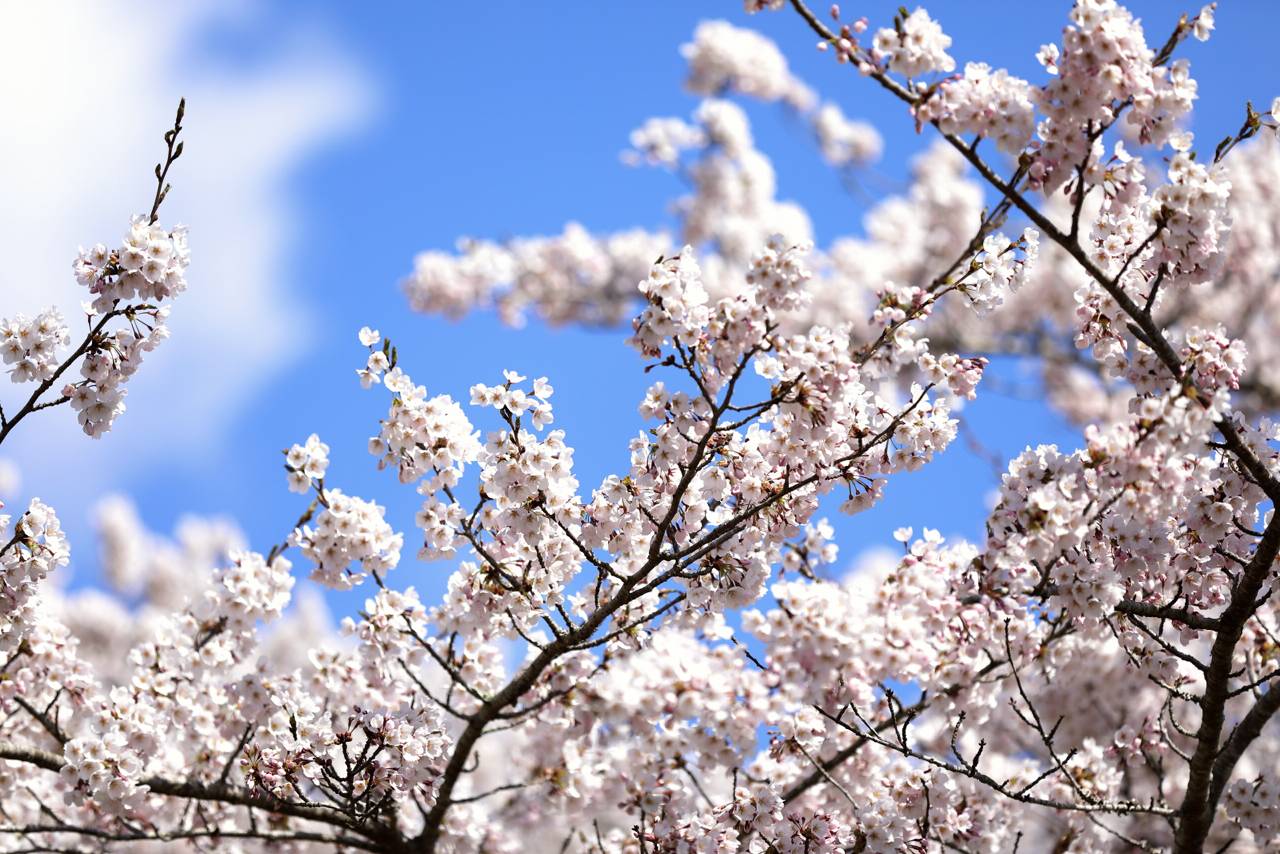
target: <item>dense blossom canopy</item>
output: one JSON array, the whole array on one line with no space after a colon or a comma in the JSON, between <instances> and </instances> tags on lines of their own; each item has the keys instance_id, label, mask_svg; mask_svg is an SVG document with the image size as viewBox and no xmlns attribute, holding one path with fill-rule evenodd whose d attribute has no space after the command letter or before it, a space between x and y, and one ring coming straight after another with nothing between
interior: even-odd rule
<instances>
[{"instance_id":1,"label":"dense blossom canopy","mask_svg":"<svg viewBox=\"0 0 1280 854\"><path fill-rule=\"evenodd\" d=\"M433 394L410 377L397 346L365 326L354 373L372 396L368 449L377 467L422 497L413 534L394 531L380 505L326 482L331 449L316 433L284 452L285 488L302 495L296 527L259 552L223 523L189 521L169 541L143 530L127 501L106 501L99 512L105 579L129 601L48 584L72 554L53 509L36 499L0 521L0 851L148 849L147 842L194 848L454 852L800 852L1280 850L1280 602L1276 590L1280 487L1280 209L1276 103L1210 149L1184 130L1198 92L1180 42L1211 37L1214 6L1183 16L1160 42L1114 0L1076 0L1059 43L1039 48L1040 80L956 58L942 22L922 9L853 20L794 0L745 0L746 11L788 14L815 33L841 84L879 90L936 143L915 161L910 187L871 208L861 233L816 248L807 212L778 196L774 171L735 98L771 102L804 118L833 168L854 170L880 156L882 139L797 78L774 43L738 22L704 22L684 47L689 90L705 98L690 118L651 118L632 134L626 162L677 170L688 180L676 231L594 234L571 222L560 236L462 241L456 253L424 252L403 285L413 309L455 315L489 307L513 325L532 312L553 323L630 324L629 345L651 377L626 469L583 486L548 378L480 377L465 402ZM74 259L89 330L78 345L57 307L0 322L0 355L28 398L0 419L0 441L29 416L76 418L95 439L112 428L142 357L164 339L168 306L186 289L187 235L158 220L183 118L180 108L149 214L133 219L118 246L95 245ZM899 529L902 555L840 579L827 512L858 513L949 445L992 355L1035 363L1049 403L1084 429L1081 447L1030 446L1007 465L980 543ZM368 594L332 636L306 600L291 602L297 576ZM433 570L451 573L443 599L423 602L412 584Z\"/></svg>"}]
</instances>

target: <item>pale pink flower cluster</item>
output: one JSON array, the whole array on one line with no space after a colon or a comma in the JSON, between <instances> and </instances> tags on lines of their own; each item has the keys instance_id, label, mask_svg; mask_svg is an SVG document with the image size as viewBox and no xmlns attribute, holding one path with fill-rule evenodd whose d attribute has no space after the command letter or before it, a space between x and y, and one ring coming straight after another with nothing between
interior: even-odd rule
<instances>
[{"instance_id":1,"label":"pale pink flower cluster","mask_svg":"<svg viewBox=\"0 0 1280 854\"><path fill-rule=\"evenodd\" d=\"M801 109L807 108L814 99L812 91L791 73L787 60L774 43L752 30L734 26L724 21L707 21L698 25L693 36L693 41L682 46L681 51L689 66L686 88L699 95L719 95L732 91L766 101L782 101Z\"/></svg>"},{"instance_id":2,"label":"pale pink flower cluster","mask_svg":"<svg viewBox=\"0 0 1280 854\"><path fill-rule=\"evenodd\" d=\"M754 256L745 277L746 284L751 289L756 300L766 309L781 313L800 307L807 302L809 296L806 285L812 274L805 264L805 258L813 247L807 244L789 245L781 235L774 235L769 238L764 250Z\"/></svg>"},{"instance_id":3,"label":"pale pink flower cluster","mask_svg":"<svg viewBox=\"0 0 1280 854\"><path fill-rule=\"evenodd\" d=\"M1225 794L1226 814L1235 822L1252 834L1255 842L1263 846L1271 846L1280 834L1280 784L1273 773L1266 773L1254 780L1238 779L1233 782Z\"/></svg>"},{"instance_id":4,"label":"pale pink flower cluster","mask_svg":"<svg viewBox=\"0 0 1280 854\"><path fill-rule=\"evenodd\" d=\"M430 707L400 713L371 711L357 706L346 712L325 710L297 679L261 681L250 679L238 690L260 721L259 734L245 750L240 762L240 770L255 789L287 801L299 790L327 790L340 781L352 801L373 805L386 798L402 804L417 796L421 804L429 806L433 799L431 785L439 774L450 740L442 727L438 711ZM371 755L377 761L365 761Z\"/></svg>"},{"instance_id":5,"label":"pale pink flower cluster","mask_svg":"<svg viewBox=\"0 0 1280 854\"><path fill-rule=\"evenodd\" d=\"M9 515L0 515L0 532L8 539L0 554L0 654L11 654L24 638L25 628L36 622L33 600L40 582L54 569L69 562L70 550L58 519L51 507L34 498L24 513L14 523Z\"/></svg>"},{"instance_id":6,"label":"pale pink flower cluster","mask_svg":"<svg viewBox=\"0 0 1280 854\"><path fill-rule=\"evenodd\" d=\"M186 231L182 226L169 230L136 216L118 249L108 249L103 243L81 252L74 264L76 279L94 295L90 315L102 317L96 328L115 316L125 316L129 326L92 338L81 364L82 381L65 385L61 393L68 398L86 435L99 439L125 409L126 382L136 372L145 353L152 350L168 337L167 318L170 306L160 304L186 290L185 272L189 262Z\"/></svg>"},{"instance_id":7,"label":"pale pink flower cluster","mask_svg":"<svg viewBox=\"0 0 1280 854\"><path fill-rule=\"evenodd\" d=\"M5 364L14 366L9 370L11 381L16 383L52 381L59 364L59 351L70 343L70 335L60 312L55 307L46 309L32 318L19 314L0 323L0 354Z\"/></svg>"},{"instance_id":8,"label":"pale pink flower cluster","mask_svg":"<svg viewBox=\"0 0 1280 854\"><path fill-rule=\"evenodd\" d=\"M771 163L755 146L746 114L737 104L721 99L708 99L699 106L694 117L706 133L710 144L685 168L692 187L689 194L676 202L682 217L681 237L689 245L714 245L723 264L718 273L708 273L718 297L728 291L717 280L739 273L754 252L774 233L781 233L794 242L809 241L812 228L807 216L796 204L776 199L776 175Z\"/></svg>"},{"instance_id":9,"label":"pale pink flower cluster","mask_svg":"<svg viewBox=\"0 0 1280 854\"><path fill-rule=\"evenodd\" d=\"M592 315L596 323L617 323L627 316L633 297L634 282L644 274L652 260L670 245L667 237L641 230L627 231L601 238L592 235L579 225L571 222L560 237L519 239L504 247L487 241L461 240L462 255L426 251L415 258L414 272L401 284L414 310L458 316L478 306L495 305L505 320L518 324L529 306L535 306L552 323L562 323Z\"/></svg>"},{"instance_id":10,"label":"pale pink flower cluster","mask_svg":"<svg viewBox=\"0 0 1280 854\"><path fill-rule=\"evenodd\" d=\"M623 153L623 161L631 165L647 164L671 167L677 165L683 151L705 145L706 137L701 129L681 119L672 117L654 117L632 132L629 139L632 149Z\"/></svg>"},{"instance_id":11,"label":"pale pink flower cluster","mask_svg":"<svg viewBox=\"0 0 1280 854\"><path fill-rule=\"evenodd\" d=\"M357 622L349 616L344 618L342 627L343 633L356 637L369 659L375 661L393 661L399 657L411 655L414 643L409 631L423 631L426 627L426 612L413 586L401 591L389 588L381 588L374 597L366 600L361 620Z\"/></svg>"},{"instance_id":12,"label":"pale pink flower cluster","mask_svg":"<svg viewBox=\"0 0 1280 854\"><path fill-rule=\"evenodd\" d=\"M930 17L924 9L918 8L909 14L900 14L895 20L893 28L882 28L875 33L873 44L878 56L887 58L889 70L912 78L935 72L952 72L955 68L955 60L945 52L951 45L952 39L944 33L939 23Z\"/></svg>"},{"instance_id":13,"label":"pale pink flower cluster","mask_svg":"<svg viewBox=\"0 0 1280 854\"><path fill-rule=\"evenodd\" d=\"M122 727L107 714L108 731L94 733L91 737L73 740L66 745L64 756L66 763L60 772L69 789L69 802L82 804L90 798L110 814L127 816L143 805L148 790L137 782L143 768L137 749L132 749Z\"/></svg>"},{"instance_id":14,"label":"pale pink flower cluster","mask_svg":"<svg viewBox=\"0 0 1280 854\"><path fill-rule=\"evenodd\" d=\"M1035 93L1037 105L1045 117L1038 130L1040 141L1038 156L1029 173L1048 192L1063 184L1086 158L1095 135L1117 120L1125 102L1131 104L1125 121L1135 129L1142 143L1161 147L1190 108L1196 95L1196 82L1190 78L1186 61L1180 59L1167 66L1154 65L1155 53L1148 47L1141 24L1115 0L1078 0L1071 12L1072 25L1063 30L1064 47L1049 46L1040 52L1041 61L1055 78Z\"/></svg>"},{"instance_id":15,"label":"pale pink flower cluster","mask_svg":"<svg viewBox=\"0 0 1280 854\"><path fill-rule=\"evenodd\" d=\"M921 121L935 121L943 132L958 134L973 134L993 140L1001 151L1016 156L1026 148L1035 130L1035 107L1032 97L1032 88L1028 82L1011 75L1004 69L992 70L986 63L967 63L961 76L957 79L944 81L917 109L916 114Z\"/></svg>"},{"instance_id":16,"label":"pale pink flower cluster","mask_svg":"<svg viewBox=\"0 0 1280 854\"><path fill-rule=\"evenodd\" d=\"M320 440L318 435L313 433L307 439L304 444L293 444L286 453L286 462L285 467L288 474L288 484L290 492L307 493L314 484L322 481L329 464L329 446Z\"/></svg>"},{"instance_id":17,"label":"pale pink flower cluster","mask_svg":"<svg viewBox=\"0 0 1280 854\"><path fill-rule=\"evenodd\" d=\"M824 158L833 166L861 165L879 160L883 150L883 141L878 131L869 123L849 119L835 103L824 103L813 115L812 123Z\"/></svg>"},{"instance_id":18,"label":"pale pink flower cluster","mask_svg":"<svg viewBox=\"0 0 1280 854\"><path fill-rule=\"evenodd\" d=\"M428 398L425 388L414 384L411 377L395 366L380 379L393 396L387 419L382 421L378 435L369 439L368 451L379 459L379 468L394 467L402 484L420 482L419 489L425 495L431 495L439 490L457 484L464 465L478 458L480 450L479 436L458 404L444 395Z\"/></svg>"},{"instance_id":19,"label":"pale pink flower cluster","mask_svg":"<svg viewBox=\"0 0 1280 854\"><path fill-rule=\"evenodd\" d=\"M464 627L481 639L527 630L539 619L540 609L563 603L567 584L579 572L582 555L570 537L580 526L581 501L573 468L573 449L567 446L563 429L541 433L554 420L549 399L555 391L545 378L537 378L528 391L519 387L527 378L508 369L503 386L474 385L471 390L471 405L498 410L506 428L489 433L477 458L481 488L488 501L477 519L492 535L479 543L471 521L464 521L461 506L435 507L435 512L420 514L420 519L437 527L427 530L428 541L468 540L481 559L477 562L464 562L450 579L448 595L437 616L445 625Z\"/></svg>"},{"instance_id":20,"label":"pale pink flower cluster","mask_svg":"<svg viewBox=\"0 0 1280 854\"><path fill-rule=\"evenodd\" d=\"M867 386L876 372L863 369L854 361L847 332L816 327L805 334L773 337L770 352L755 356L756 372L778 390L760 424L742 436L728 435L721 451L739 474L734 484L717 467L688 482L686 502L697 499L685 512L701 527L731 520L733 509L766 500L785 470L792 482L815 482L818 494L843 481L849 493L844 508L852 513L875 502L888 472L920 466L953 438L955 428L946 399L930 399L923 388L912 387L907 405L880 400ZM753 265L746 291L710 303L691 249L657 265L641 288L649 303L636 322L633 344L648 356L688 352L698 368L702 396L690 396L653 386L641 410L663 419L652 439L642 436L632 443L632 471L626 484L610 480L592 503L588 544L611 527L635 525L625 515L637 503L662 503L650 490L664 491L672 476L662 472L677 461L663 445L667 437L695 433L712 413L706 396L736 381L734 364L758 349L759 336L768 336L781 314L804 302L799 293L786 293L780 282L798 290L809 274L799 263L802 249L774 241ZM761 595L773 558L771 541L789 521L786 516L755 524L726 543L726 559L712 564L716 569L690 586L690 601L716 611L749 603ZM862 456L859 437L892 436L893 452ZM804 522L816 495L807 490L788 503ZM619 532L600 542L612 551L619 547ZM791 449L806 448L798 463Z\"/></svg>"},{"instance_id":21,"label":"pale pink flower cluster","mask_svg":"<svg viewBox=\"0 0 1280 854\"><path fill-rule=\"evenodd\" d=\"M981 251L971 261L971 276L961 280L958 286L975 312L981 317L1002 305L1007 297L1018 290L1038 257L1039 235L1035 229L1027 228L1016 243L1001 233L991 234L984 238Z\"/></svg>"},{"instance_id":22,"label":"pale pink flower cluster","mask_svg":"<svg viewBox=\"0 0 1280 854\"><path fill-rule=\"evenodd\" d=\"M1237 515L1252 516L1245 504L1207 507L1200 498L1222 475L1189 455L1210 433L1215 412L1174 389L1164 394L1137 400L1131 421L1103 430L1089 428L1086 448L1066 457L1050 446L1026 452L1010 469L1002 487L1002 500L993 514L990 552L1005 584L1053 582L1066 607L1086 618L1101 619L1128 593L1144 589L1144 596L1159 598L1171 582L1157 568L1181 559L1183 595L1198 607L1216 607L1225 593L1213 568L1221 561L1198 545L1166 532L1170 519L1189 514L1188 524L1212 540L1235 539L1229 524ZM1086 507L1105 501L1109 510L1094 522ZM1037 579L1033 566L1053 566L1046 579ZM1147 482L1160 483L1158 491L1139 486ZM1167 666L1178 663L1160 654Z\"/></svg>"},{"instance_id":23,"label":"pale pink flower cluster","mask_svg":"<svg viewBox=\"0 0 1280 854\"><path fill-rule=\"evenodd\" d=\"M803 536L797 543L791 543L782 558L780 569L813 576L819 567L836 563L839 552L838 545L832 541L834 536L834 528L825 517L816 522L806 523Z\"/></svg>"},{"instance_id":24,"label":"pale pink flower cluster","mask_svg":"<svg viewBox=\"0 0 1280 854\"><path fill-rule=\"evenodd\" d=\"M365 368L356 371L363 388L367 389L380 382L383 374L391 368L392 353L389 341L384 341L379 331L366 326L359 331L358 338L362 345L368 347L370 351ZM382 344L381 349L376 345Z\"/></svg>"},{"instance_id":25,"label":"pale pink flower cluster","mask_svg":"<svg viewBox=\"0 0 1280 854\"><path fill-rule=\"evenodd\" d=\"M131 817L147 809L147 768L160 758L159 747L174 736L174 727L189 727L184 739L196 744L215 733L214 711L207 705L221 697L221 677L253 648L256 623L280 617L294 583L288 561L278 557L269 564L258 554L243 553L233 556L231 564L214 572L211 584L190 602L187 610L160 623L152 638L136 645L128 657L135 670L131 683L97 695L87 685L79 690L88 697L84 734L65 742L62 778L66 781L68 802L79 804L90 800L111 814Z\"/></svg>"},{"instance_id":26,"label":"pale pink flower cluster","mask_svg":"<svg viewBox=\"0 0 1280 854\"><path fill-rule=\"evenodd\" d=\"M133 503L123 496L113 495L105 498L94 507L93 515L99 541L99 554L103 573L112 588L129 598L143 596L147 604L166 614L182 607L186 599L209 584L209 574L232 554L245 551L244 535L228 520L185 517L180 519L172 539L155 536L145 528Z\"/></svg>"},{"instance_id":27,"label":"pale pink flower cluster","mask_svg":"<svg viewBox=\"0 0 1280 854\"><path fill-rule=\"evenodd\" d=\"M1159 187L1151 197L1146 194L1141 165L1119 148L1108 181L1110 186L1093 227L1094 256L1103 269L1108 269L1133 303L1157 306L1196 298L1190 287L1219 276L1225 262L1232 218L1227 202L1231 188L1220 165L1209 170L1194 162L1184 151L1175 155L1170 168L1170 183ZM1090 348L1107 377L1125 376L1141 389L1149 389L1149 380L1164 383L1162 371L1148 347L1131 357L1123 307L1096 281L1088 281L1076 290L1076 345ZM1194 334L1195 318L1188 318L1188 334ZM1233 351L1241 355L1246 344L1242 342Z\"/></svg>"},{"instance_id":28,"label":"pale pink flower cluster","mask_svg":"<svg viewBox=\"0 0 1280 854\"><path fill-rule=\"evenodd\" d=\"M1192 22L1194 37L1199 41L1203 42L1208 40L1215 27L1215 18L1216 2L1204 5Z\"/></svg>"},{"instance_id":29,"label":"pale pink flower cluster","mask_svg":"<svg viewBox=\"0 0 1280 854\"><path fill-rule=\"evenodd\" d=\"M309 577L325 586L340 590L349 589L359 584L371 573L381 577L399 563L403 537L392 529L385 519L385 508L354 496L347 496L337 489L326 489L323 493L323 508L316 517L314 523L302 526L297 533L297 541L303 555L317 565Z\"/></svg>"},{"instance_id":30,"label":"pale pink flower cluster","mask_svg":"<svg viewBox=\"0 0 1280 854\"><path fill-rule=\"evenodd\" d=\"M976 398L976 390L988 361L985 357L964 358L951 353L944 354L940 357L925 351L919 358L918 365L923 376L936 385L947 387L956 398L972 399Z\"/></svg>"},{"instance_id":31,"label":"pale pink flower cluster","mask_svg":"<svg viewBox=\"0 0 1280 854\"><path fill-rule=\"evenodd\" d=\"M1227 209L1231 186L1222 167L1211 167L1195 161L1188 152L1178 152L1171 161L1168 172L1169 182L1159 187L1152 195L1152 217L1159 230L1155 251L1148 264L1166 264L1171 274L1186 283L1195 284L1207 281L1218 272L1225 258L1223 254L1233 221Z\"/></svg>"},{"instance_id":32,"label":"pale pink flower cluster","mask_svg":"<svg viewBox=\"0 0 1280 854\"><path fill-rule=\"evenodd\" d=\"M1191 368L1197 386L1209 390L1224 388L1232 390L1238 389L1246 367L1247 347L1243 340L1229 338L1222 326L1210 329L1191 328L1184 334L1184 343L1180 353L1182 360Z\"/></svg>"},{"instance_id":33,"label":"pale pink flower cluster","mask_svg":"<svg viewBox=\"0 0 1280 854\"><path fill-rule=\"evenodd\" d=\"M279 618L288 602L295 582L290 573L291 565L288 560L278 557L268 563L262 555L250 551L233 555L229 566L216 570L213 574L213 585L198 599L192 603L192 613L197 619L212 620L226 620L229 626L242 630L251 630L257 621Z\"/></svg>"},{"instance_id":34,"label":"pale pink flower cluster","mask_svg":"<svg viewBox=\"0 0 1280 854\"><path fill-rule=\"evenodd\" d=\"M633 323L636 333L631 343L647 356L659 356L666 344L691 346L697 343L711 318L710 298L702 282L701 270L695 258L692 247L687 247L674 258L652 266L648 277L640 283L640 291L647 301L647 305Z\"/></svg>"},{"instance_id":35,"label":"pale pink flower cluster","mask_svg":"<svg viewBox=\"0 0 1280 854\"><path fill-rule=\"evenodd\" d=\"M93 307L96 313L105 314L119 303L133 301L158 302L177 295L186 289L185 271L189 261L186 229L182 227L167 230L143 217L135 217L119 248L111 249L100 243L88 250L82 250L73 265L77 280L95 296Z\"/></svg>"}]
</instances>

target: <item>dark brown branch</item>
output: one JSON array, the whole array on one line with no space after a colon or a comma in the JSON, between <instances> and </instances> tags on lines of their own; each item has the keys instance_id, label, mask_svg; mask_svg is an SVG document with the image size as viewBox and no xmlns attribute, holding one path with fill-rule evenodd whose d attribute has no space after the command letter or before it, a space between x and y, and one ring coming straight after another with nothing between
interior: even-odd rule
<instances>
[{"instance_id":1,"label":"dark brown branch","mask_svg":"<svg viewBox=\"0 0 1280 854\"><path fill-rule=\"evenodd\" d=\"M173 128L165 133L164 137L167 147L166 157L163 164L157 164L155 168L155 174L157 185L148 221L152 224L157 222L159 209L171 188L166 181L169 170L172 165L181 155L184 149L184 143L177 140L182 128L182 123L185 113L185 98L181 98L177 109Z\"/></svg>"},{"instance_id":2,"label":"dark brown branch","mask_svg":"<svg viewBox=\"0 0 1280 854\"><path fill-rule=\"evenodd\" d=\"M151 777L138 782L155 794L189 800L217 802L251 807L271 813L317 822L346 830L377 843L379 847L366 847L370 850L398 851L403 849L402 843L394 829L378 825L358 823L336 809L315 805L289 802L221 783L179 782L160 777ZM55 773L59 772L64 764L62 757L46 751L0 742L0 758L21 762Z\"/></svg>"}]
</instances>

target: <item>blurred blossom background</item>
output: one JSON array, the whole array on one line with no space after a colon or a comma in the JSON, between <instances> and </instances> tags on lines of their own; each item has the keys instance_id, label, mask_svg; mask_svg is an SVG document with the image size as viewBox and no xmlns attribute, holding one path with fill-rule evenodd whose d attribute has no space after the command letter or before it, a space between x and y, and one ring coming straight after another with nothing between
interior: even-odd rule
<instances>
[{"instance_id":1,"label":"blurred blossom background","mask_svg":"<svg viewBox=\"0 0 1280 854\"><path fill-rule=\"evenodd\" d=\"M174 168L161 220L191 227L190 287L170 319L172 335L129 388L128 411L102 441L85 440L68 410L49 413L17 432L0 465L0 490L7 501L38 496L57 508L73 544L72 586L99 584L93 514L105 495L125 495L149 529L166 535L187 515L226 517L239 525L250 545L265 550L289 529L306 500L287 491L280 450L316 431L332 447L328 483L380 502L408 541L395 583L416 586L429 602L442 592L450 567L413 561L416 494L377 469L365 446L386 410L385 391L362 391L354 373L366 356L355 335L366 324L396 342L404 368L430 391L466 400L472 383L500 384L502 368L550 378L584 492L628 462L627 442L643 425L635 411L648 383L640 356L622 344L629 329L556 329L535 320L514 331L484 312L457 322L411 312L399 285L420 250L452 248L460 235L489 238L558 233L572 220L598 232L669 225L680 181L663 171L623 165L629 132L651 116L688 116L698 101L682 89L685 67L679 49L700 21L722 17L776 39L797 74L851 117L873 123L884 137L884 156L848 183L822 161L808 126L776 106L746 103L758 146L774 160L780 196L808 208L819 244L859 231L870 204L903 188L911 158L929 144L900 105L814 49L814 39L791 12L747 18L732 0L656 0L634 3L437 3L247 2L6 4L0 10L0 95L8 131L0 135L1 225L12 254L0 272L1 314L31 313L54 301L74 321L82 297L69 268L78 246L118 240L132 215L150 207L154 167L179 96L187 97L186 152ZM981 539L988 497L1005 460L1031 442L1076 447L1079 435L1037 400L1035 377L998 362L963 415L965 433L937 462L892 482L881 505L852 519L830 512L846 571L890 548L899 525ZM1256 26L1271 0L1221 2L1212 41L1183 45L1201 89L1193 129L1206 145L1240 127L1243 94L1265 110L1280 74L1272 29ZM938 0L927 7L952 37L956 61L981 60L1042 82L1034 50L1059 37L1071 3ZM1163 0L1128 2L1158 45L1187 7ZM858 3L875 26L892 19L895 3ZM334 611L348 614L363 594L326 594Z\"/></svg>"}]
</instances>

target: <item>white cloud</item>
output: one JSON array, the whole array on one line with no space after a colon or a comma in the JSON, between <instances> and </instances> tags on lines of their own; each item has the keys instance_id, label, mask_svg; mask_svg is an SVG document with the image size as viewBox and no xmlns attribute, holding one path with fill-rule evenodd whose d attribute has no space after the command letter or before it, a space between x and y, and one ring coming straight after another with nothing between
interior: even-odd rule
<instances>
[{"instance_id":1,"label":"white cloud","mask_svg":"<svg viewBox=\"0 0 1280 854\"><path fill-rule=\"evenodd\" d=\"M211 28L260 25L251 7L214 1L165 3L86 2L5 4L0 13L0 94L5 132L0 134L0 233L9 249L0 270L0 316L58 303L77 330L81 292L69 268L77 246L119 240L131 214L147 211L155 184L151 173L180 95L187 96L186 151L172 172L173 190L162 211L162 223L185 222L191 229L190 289L176 302L170 325L173 335L148 361L129 387L128 410L101 443L79 436L70 410L42 414L15 432L17 457L35 491L76 495L80 504L112 484L141 448L154 460L174 459L181 449L216 461L226 427L263 383L297 356L306 339L308 307L291 288L290 258L305 248L296 243L298 218L287 193L290 174L315 148L368 119L373 103L368 81L330 36L298 25L249 67L217 60L206 44ZM65 478L75 472L75 493L64 492ZM6 402L17 391L2 377Z\"/></svg>"},{"instance_id":2,"label":"white cloud","mask_svg":"<svg viewBox=\"0 0 1280 854\"><path fill-rule=\"evenodd\" d=\"M857 553L849 564L843 578L844 583L855 585L864 584L867 577L876 576L886 571L898 563L903 553L901 548L891 548L887 546L876 545L868 547Z\"/></svg>"}]
</instances>

